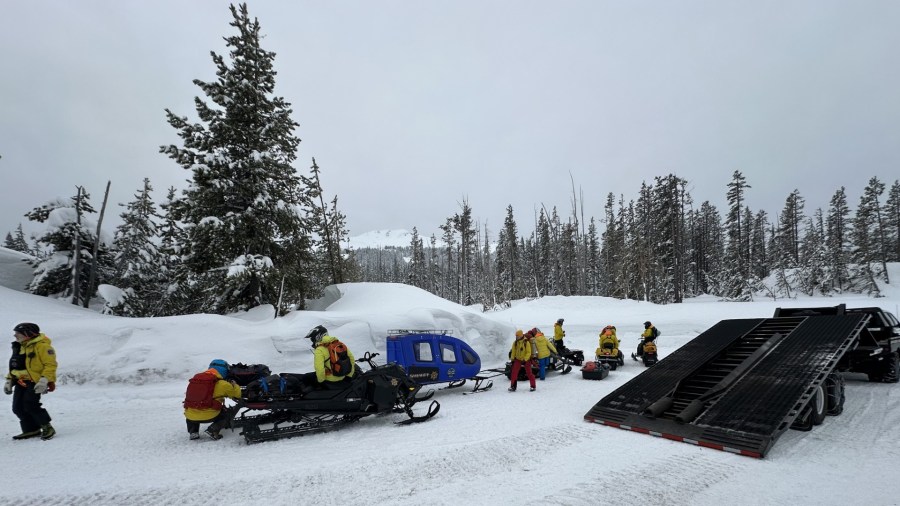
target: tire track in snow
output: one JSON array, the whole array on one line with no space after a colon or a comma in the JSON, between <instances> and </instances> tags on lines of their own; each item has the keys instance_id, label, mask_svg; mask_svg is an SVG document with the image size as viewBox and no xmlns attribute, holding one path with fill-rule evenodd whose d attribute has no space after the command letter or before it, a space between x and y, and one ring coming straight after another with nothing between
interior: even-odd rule
<instances>
[{"instance_id":1,"label":"tire track in snow","mask_svg":"<svg viewBox=\"0 0 900 506\"><path fill-rule=\"evenodd\" d=\"M745 467L738 462L731 462L732 458L746 458L734 456L711 459L706 455L676 455L666 456L658 461L640 466L632 465L622 468L614 468L612 473L608 472L611 466L602 466L605 470L598 473L594 479L580 483L554 494L541 497L537 502L543 504L566 506L593 504L600 502L608 502L614 504L655 504L660 505L691 504L695 496L725 480L734 473ZM648 486L640 487L645 481Z\"/></svg>"}]
</instances>

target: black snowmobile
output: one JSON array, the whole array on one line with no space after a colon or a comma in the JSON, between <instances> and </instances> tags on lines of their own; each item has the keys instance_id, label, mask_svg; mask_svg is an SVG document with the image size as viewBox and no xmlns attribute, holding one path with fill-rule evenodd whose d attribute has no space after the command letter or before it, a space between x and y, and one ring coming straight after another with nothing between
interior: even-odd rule
<instances>
[{"instance_id":1,"label":"black snowmobile","mask_svg":"<svg viewBox=\"0 0 900 506\"><path fill-rule=\"evenodd\" d=\"M438 413L440 406L436 401L432 401L425 414L416 416L411 409L415 403L429 399L435 393L431 391L420 397L416 396L421 387L411 379L403 368L397 364L377 365L371 360L379 354L366 353L357 363L366 362L370 369L364 373L358 370L354 378L318 389L301 381L303 374L283 373L254 381L244 388L242 398L238 403L238 413L231 422L231 428L241 428L241 433L249 444L332 430L370 415L403 412L409 417L397 424L406 424L426 421ZM253 414L254 410L262 413Z\"/></svg>"}]
</instances>

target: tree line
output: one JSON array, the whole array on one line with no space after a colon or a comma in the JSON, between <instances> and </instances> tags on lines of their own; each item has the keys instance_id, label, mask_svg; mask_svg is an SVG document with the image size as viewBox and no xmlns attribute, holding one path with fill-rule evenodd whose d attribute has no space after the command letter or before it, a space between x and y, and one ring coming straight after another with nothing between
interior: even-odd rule
<instances>
[{"instance_id":1,"label":"tree line","mask_svg":"<svg viewBox=\"0 0 900 506\"><path fill-rule=\"evenodd\" d=\"M850 292L880 296L877 281L889 282L887 263L900 261L900 181L895 181L885 195L885 183L872 176L852 214L844 186L836 190L827 209L805 214L805 200L797 189L788 194L783 208L772 220L764 210L753 211L746 203L746 193L750 186L741 172L736 170L727 186L727 208L724 214L706 200L696 207L685 180L672 174L643 183L635 200L607 194L603 219L583 218L583 204L573 196L571 214L562 218L555 207L549 210L542 207L535 213L533 233L521 235L511 204L495 242L490 241L490 231L473 220L471 206L463 199L460 211L447 219L440 237L422 238L414 227L410 246L354 250L362 280L407 283L465 305L502 306L513 300L551 295L589 295L649 301L656 303L676 303L706 293L726 300L745 301L758 296L787 299L800 294L835 295Z\"/></svg>"}]
</instances>

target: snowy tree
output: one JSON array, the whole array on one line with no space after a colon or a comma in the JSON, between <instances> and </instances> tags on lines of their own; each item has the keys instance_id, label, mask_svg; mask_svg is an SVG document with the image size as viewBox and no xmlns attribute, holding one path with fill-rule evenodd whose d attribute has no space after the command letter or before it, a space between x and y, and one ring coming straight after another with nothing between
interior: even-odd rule
<instances>
[{"instance_id":1,"label":"snowy tree","mask_svg":"<svg viewBox=\"0 0 900 506\"><path fill-rule=\"evenodd\" d=\"M123 290L123 296L119 304L111 308L113 314L136 317L157 316L163 315L167 291L167 281L168 273L163 257L158 248L159 232L157 221L161 218L151 197L152 187L149 179L145 177L142 189L134 195L134 200L124 205L126 209L120 216L123 223L116 228L113 245L113 256L116 273L111 283Z\"/></svg>"},{"instance_id":2,"label":"snowy tree","mask_svg":"<svg viewBox=\"0 0 900 506\"><path fill-rule=\"evenodd\" d=\"M831 283L831 289L840 292L844 291L850 278L849 267L849 258L850 254L849 237L850 224L848 217L850 213L843 185L831 198L825 222L825 243L827 255L827 265L830 272L829 278Z\"/></svg>"},{"instance_id":3,"label":"snowy tree","mask_svg":"<svg viewBox=\"0 0 900 506\"><path fill-rule=\"evenodd\" d=\"M518 246L518 230L514 217L512 204L506 207L506 215L503 227L499 234L495 258L495 269L497 280L496 286L497 292L495 296L501 302L522 298L524 294L521 277L520 267L520 252Z\"/></svg>"},{"instance_id":4,"label":"snowy tree","mask_svg":"<svg viewBox=\"0 0 900 506\"><path fill-rule=\"evenodd\" d=\"M181 248L181 259L188 275L182 280L198 295L195 310L223 313L249 308L265 302L276 303L283 279L292 299L301 301L312 294L305 275L312 257L311 224L306 213L313 208L310 180L298 175L292 166L300 140L292 133L298 125L291 118L290 104L274 94L275 81L274 54L261 48L259 22L249 17L246 4L230 7L237 34L224 38L229 49L229 62L222 56L211 52L218 79L211 82L193 80L211 103L195 97L196 112L201 122L194 123L166 109L168 121L179 133L184 146L163 146L160 150L193 174L189 186L173 205L174 217L182 224L185 238Z\"/></svg>"},{"instance_id":5,"label":"snowy tree","mask_svg":"<svg viewBox=\"0 0 900 506\"><path fill-rule=\"evenodd\" d=\"M426 274L427 267L425 258L423 242L416 227L413 227L410 246L411 250L411 254L408 266L408 274L406 283L421 288L425 288L427 275Z\"/></svg>"},{"instance_id":6,"label":"snowy tree","mask_svg":"<svg viewBox=\"0 0 900 506\"><path fill-rule=\"evenodd\" d=\"M744 210L745 190L751 187L741 172L736 170L732 176L732 181L727 185L728 191L726 195L729 207L725 222L726 238L723 278L723 289L727 298L738 300L748 300L750 295L747 281L749 277L749 224L742 221L742 214Z\"/></svg>"},{"instance_id":7,"label":"snowy tree","mask_svg":"<svg viewBox=\"0 0 900 506\"><path fill-rule=\"evenodd\" d=\"M886 249L886 256L885 260L889 262L900 262L900 180L895 180L889 191L887 200L884 207L884 222Z\"/></svg>"},{"instance_id":8,"label":"snowy tree","mask_svg":"<svg viewBox=\"0 0 900 506\"><path fill-rule=\"evenodd\" d=\"M887 273L884 261L884 239L879 198L884 190L884 185L874 176L869 181L860 200L854 220L851 234L853 247L851 258L855 268L851 271L851 282L857 290L876 296L880 296L880 291L875 280L880 276L884 276L887 283Z\"/></svg>"},{"instance_id":9,"label":"snowy tree","mask_svg":"<svg viewBox=\"0 0 900 506\"><path fill-rule=\"evenodd\" d=\"M12 233L8 233L3 246L12 250L31 255L34 253L26 240L21 223L19 224L14 235Z\"/></svg>"},{"instance_id":10,"label":"snowy tree","mask_svg":"<svg viewBox=\"0 0 900 506\"><path fill-rule=\"evenodd\" d=\"M76 248L83 262L90 262L94 242L99 239L94 236L93 224L85 215L95 212L89 201L91 197L79 187L79 196L66 199L54 199L34 209L25 215L29 220L45 224L46 228L37 238L38 245L48 250L49 254L30 263L35 268L33 280L27 288L32 294L69 299L77 303L95 292L97 284L105 282L109 265L107 248L101 243L99 249L101 275L97 279L95 286L89 286L89 269L83 269L76 273ZM73 277L77 281L73 292Z\"/></svg>"},{"instance_id":11,"label":"snowy tree","mask_svg":"<svg viewBox=\"0 0 900 506\"><path fill-rule=\"evenodd\" d=\"M800 246L802 260L799 275L799 289L807 295L821 294L826 295L831 291L830 269L827 269L828 257L826 245L824 239L824 224L822 209L817 209L813 216L808 221L805 233Z\"/></svg>"}]
</instances>

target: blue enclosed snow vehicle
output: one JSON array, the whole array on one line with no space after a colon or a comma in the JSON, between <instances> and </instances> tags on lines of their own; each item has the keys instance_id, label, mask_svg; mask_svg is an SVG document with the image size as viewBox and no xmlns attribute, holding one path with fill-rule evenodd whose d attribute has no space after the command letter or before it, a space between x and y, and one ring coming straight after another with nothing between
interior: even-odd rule
<instances>
[{"instance_id":1,"label":"blue enclosed snow vehicle","mask_svg":"<svg viewBox=\"0 0 900 506\"><path fill-rule=\"evenodd\" d=\"M411 379L420 384L449 383L446 388L462 387L469 379L476 383L472 391L482 391L491 388L492 382L483 383L490 377L478 375L481 371L481 360L477 353L466 342L447 334L446 330L390 330L387 339L387 350L388 362L393 362L403 366Z\"/></svg>"}]
</instances>

